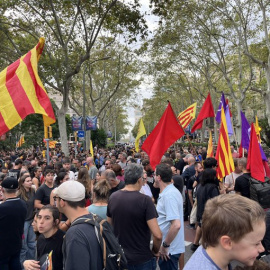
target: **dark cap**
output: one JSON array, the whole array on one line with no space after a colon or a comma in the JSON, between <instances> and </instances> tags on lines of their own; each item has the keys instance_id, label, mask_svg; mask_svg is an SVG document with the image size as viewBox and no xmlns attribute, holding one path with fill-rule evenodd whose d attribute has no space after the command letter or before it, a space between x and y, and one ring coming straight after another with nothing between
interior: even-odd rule
<instances>
[{"instance_id":1,"label":"dark cap","mask_svg":"<svg viewBox=\"0 0 270 270\"><path fill-rule=\"evenodd\" d=\"M7 177L1 184L1 185L3 188L12 189L17 189L18 187L18 182L17 178L11 177Z\"/></svg>"}]
</instances>

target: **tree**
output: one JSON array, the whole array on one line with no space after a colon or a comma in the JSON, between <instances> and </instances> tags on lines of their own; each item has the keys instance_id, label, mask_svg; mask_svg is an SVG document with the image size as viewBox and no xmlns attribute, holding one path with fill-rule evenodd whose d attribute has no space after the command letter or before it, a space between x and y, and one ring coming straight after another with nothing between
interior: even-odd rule
<instances>
[{"instance_id":1,"label":"tree","mask_svg":"<svg viewBox=\"0 0 270 270\"><path fill-rule=\"evenodd\" d=\"M163 69L157 68L156 76L161 80L156 80L157 84L166 82L165 78L175 74L174 77L181 76L189 79L183 81L185 85L181 95L188 91L191 97L193 93L188 90L190 86L199 93L193 95L198 102L205 94L205 90L210 91L214 101L214 105L219 103L219 98L222 90L232 97L230 98L236 106L237 112L238 142L240 139L240 125L241 123L240 112L247 95L254 85L254 65L249 57L243 54L244 45L241 36L236 34L238 30L233 22L229 19L225 12L231 12L231 17L246 24L250 25L254 22L251 15L253 11L251 7L251 1L246 1L240 6L245 6L245 14L238 14L235 9L232 3L236 2L240 5L240 1L203 1L205 2L191 1L170 1L166 5L166 12L163 4L157 4L154 12L160 16L160 26L152 42L152 56L154 67L159 66L164 67ZM253 35L255 30L245 32L245 37L250 40ZM199 100L195 97L199 94Z\"/></svg>"},{"instance_id":2,"label":"tree","mask_svg":"<svg viewBox=\"0 0 270 270\"><path fill-rule=\"evenodd\" d=\"M8 48L13 48L14 52L12 57L10 54L10 60L15 59L22 55L22 52L28 51L38 39L41 35L47 37L45 52L40 61L41 76L47 89L53 89L62 94L63 99L61 107L57 108L57 112L61 141L63 150L67 155L68 151L65 117L69 103L70 92L72 91L73 79L79 72L84 62L89 61L89 65L98 60L92 52L98 38L102 33L111 36L121 35L129 42L134 41L139 34L143 38L146 34L146 25L143 16L140 14L138 0L128 4L123 4L116 0L93 1L69 0L66 1L54 0L43 1L39 0L14 0L7 2L2 0L0 10L2 15L0 19L0 29L5 36L9 44ZM6 57L2 53L0 57ZM128 34L123 35L124 31Z\"/></svg>"}]
</instances>

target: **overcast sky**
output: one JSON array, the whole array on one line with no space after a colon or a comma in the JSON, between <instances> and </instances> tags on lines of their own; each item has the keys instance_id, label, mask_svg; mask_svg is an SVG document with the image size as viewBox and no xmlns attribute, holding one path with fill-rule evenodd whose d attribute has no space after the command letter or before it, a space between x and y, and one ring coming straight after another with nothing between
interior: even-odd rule
<instances>
[{"instance_id":1,"label":"overcast sky","mask_svg":"<svg viewBox=\"0 0 270 270\"><path fill-rule=\"evenodd\" d=\"M140 0L140 1L142 5L141 9L142 13L146 13L145 12L150 15L145 16L149 30L152 32L158 27L158 18L155 16L150 14L149 3L149 0ZM144 83L142 83L139 89L137 89L138 96L142 96L141 100L144 98L150 98L152 94L152 90L153 86L147 78L144 79L146 79ZM134 109L129 107L127 111L128 115L128 119L131 124L129 128L130 132L132 130L135 124ZM133 0L124 0L124 2L130 2ZM126 138L130 138L130 135L127 135Z\"/></svg>"}]
</instances>

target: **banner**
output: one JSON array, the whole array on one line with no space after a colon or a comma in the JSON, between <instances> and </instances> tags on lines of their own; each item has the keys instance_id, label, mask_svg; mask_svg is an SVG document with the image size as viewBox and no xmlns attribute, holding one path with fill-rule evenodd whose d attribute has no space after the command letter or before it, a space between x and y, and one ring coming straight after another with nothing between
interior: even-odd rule
<instances>
[{"instance_id":1,"label":"banner","mask_svg":"<svg viewBox=\"0 0 270 270\"><path fill-rule=\"evenodd\" d=\"M86 119L86 130L96 130L97 128L97 116L87 116Z\"/></svg>"},{"instance_id":2,"label":"banner","mask_svg":"<svg viewBox=\"0 0 270 270\"><path fill-rule=\"evenodd\" d=\"M77 117L79 116L73 116L72 119L72 131L76 131L83 130L83 117L81 116Z\"/></svg>"}]
</instances>

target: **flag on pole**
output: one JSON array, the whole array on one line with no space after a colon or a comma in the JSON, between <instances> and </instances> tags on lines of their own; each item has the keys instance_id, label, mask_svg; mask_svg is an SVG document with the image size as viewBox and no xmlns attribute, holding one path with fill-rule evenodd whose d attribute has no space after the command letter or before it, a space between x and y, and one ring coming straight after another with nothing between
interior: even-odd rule
<instances>
[{"instance_id":1,"label":"flag on pole","mask_svg":"<svg viewBox=\"0 0 270 270\"><path fill-rule=\"evenodd\" d=\"M166 150L177 140L182 137L185 133L183 129L179 124L178 120L175 115L170 103L168 105L161 118L158 123L153 130L148 136L144 142L142 148L148 155L150 159L150 164L154 170L158 163L159 164L162 157Z\"/></svg>"},{"instance_id":2,"label":"flag on pole","mask_svg":"<svg viewBox=\"0 0 270 270\"><path fill-rule=\"evenodd\" d=\"M247 149L248 151L249 147L250 140L249 137L250 125L247 119L246 119L245 115L241 110L240 114L241 112L241 144L242 148Z\"/></svg>"},{"instance_id":3,"label":"flag on pole","mask_svg":"<svg viewBox=\"0 0 270 270\"><path fill-rule=\"evenodd\" d=\"M221 110L223 106L224 112L225 112L226 108L226 102L224 93L222 91L222 93L218 109L216 115L216 123L217 121L220 125L221 121Z\"/></svg>"},{"instance_id":4,"label":"flag on pole","mask_svg":"<svg viewBox=\"0 0 270 270\"><path fill-rule=\"evenodd\" d=\"M215 117L214 109L212 103L210 93L209 93L204 103L196 120L191 130L191 132L192 134L195 130L200 129L202 128L203 122L204 119L210 117Z\"/></svg>"},{"instance_id":5,"label":"flag on pole","mask_svg":"<svg viewBox=\"0 0 270 270\"><path fill-rule=\"evenodd\" d=\"M177 117L183 129L187 128L187 127L192 120L193 119L195 118L196 113L196 109L197 103L193 103L193 104L180 113L179 113L178 117Z\"/></svg>"},{"instance_id":6,"label":"flag on pole","mask_svg":"<svg viewBox=\"0 0 270 270\"><path fill-rule=\"evenodd\" d=\"M140 120L138 131L137 136L135 140L135 148L136 152L139 152L139 141L142 136L146 135L146 133L145 126L144 126L142 118Z\"/></svg>"},{"instance_id":7,"label":"flag on pole","mask_svg":"<svg viewBox=\"0 0 270 270\"><path fill-rule=\"evenodd\" d=\"M93 149L92 140L90 140L90 152L92 157L94 157L94 153Z\"/></svg>"},{"instance_id":8,"label":"flag on pole","mask_svg":"<svg viewBox=\"0 0 270 270\"><path fill-rule=\"evenodd\" d=\"M252 177L259 181L264 182L265 173L263 161L261 157L261 152L260 147L255 129L254 124L252 124L251 127L251 133L249 149L248 154L247 164L247 168L250 172Z\"/></svg>"},{"instance_id":9,"label":"flag on pole","mask_svg":"<svg viewBox=\"0 0 270 270\"><path fill-rule=\"evenodd\" d=\"M207 154L207 158L210 157L214 157L213 148L213 146L212 133L213 132L209 131L209 138L208 145Z\"/></svg>"},{"instance_id":10,"label":"flag on pole","mask_svg":"<svg viewBox=\"0 0 270 270\"><path fill-rule=\"evenodd\" d=\"M17 143L16 144L16 148L21 147L23 143L24 145L25 142L24 135L21 135Z\"/></svg>"},{"instance_id":11,"label":"flag on pole","mask_svg":"<svg viewBox=\"0 0 270 270\"><path fill-rule=\"evenodd\" d=\"M55 122L55 117L51 103L46 91L38 75L38 61L41 55L45 42L44 38L40 38L39 42L33 49L6 68L0 73L0 95L1 99L0 106L0 136L18 124L28 115L37 113L43 115L44 124L47 126Z\"/></svg>"},{"instance_id":12,"label":"flag on pole","mask_svg":"<svg viewBox=\"0 0 270 270\"><path fill-rule=\"evenodd\" d=\"M254 125L255 131L257 135L259 141L261 144L261 139L260 135L261 127L260 127L258 122L258 118L256 115L255 120L255 124Z\"/></svg>"},{"instance_id":13,"label":"flag on pole","mask_svg":"<svg viewBox=\"0 0 270 270\"><path fill-rule=\"evenodd\" d=\"M229 107L229 103L228 99L225 99L225 96L223 92L222 93L219 106L216 115L216 120L220 125L221 119L221 108L223 107L226 119L227 125L228 135L231 136L234 134L233 129L232 122L231 124L231 119L232 115Z\"/></svg>"},{"instance_id":14,"label":"flag on pole","mask_svg":"<svg viewBox=\"0 0 270 270\"><path fill-rule=\"evenodd\" d=\"M57 142L58 141L49 141L49 148L55 148L55 146Z\"/></svg>"},{"instance_id":15,"label":"flag on pole","mask_svg":"<svg viewBox=\"0 0 270 270\"><path fill-rule=\"evenodd\" d=\"M229 137L228 135L226 119L223 107L221 109L221 123L219 139L217 148L216 157L215 157L218 163L217 174L217 179L221 179L226 176L233 172L235 168L230 147Z\"/></svg>"},{"instance_id":16,"label":"flag on pole","mask_svg":"<svg viewBox=\"0 0 270 270\"><path fill-rule=\"evenodd\" d=\"M227 103L225 110L224 108L225 112L225 116L227 125L228 133L229 136L233 136L234 134L233 128L231 120L229 105Z\"/></svg>"}]
</instances>

